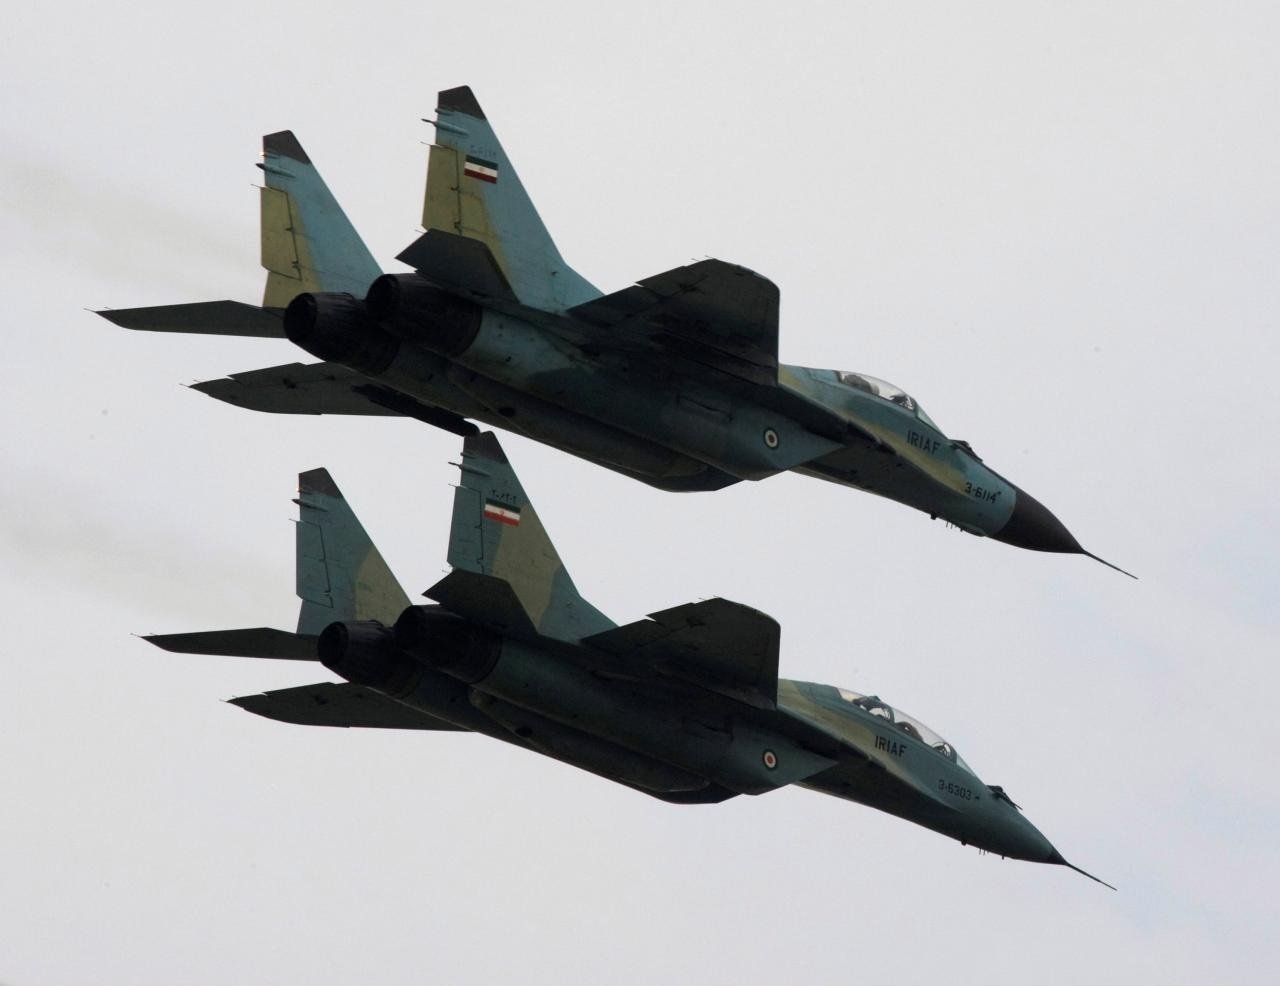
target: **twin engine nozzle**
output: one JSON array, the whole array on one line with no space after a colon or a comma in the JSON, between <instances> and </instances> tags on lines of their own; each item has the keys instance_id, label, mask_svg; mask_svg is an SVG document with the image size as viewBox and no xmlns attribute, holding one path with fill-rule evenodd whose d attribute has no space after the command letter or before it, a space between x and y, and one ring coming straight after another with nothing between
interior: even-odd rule
<instances>
[{"instance_id":1,"label":"twin engine nozzle","mask_svg":"<svg viewBox=\"0 0 1280 986\"><path fill-rule=\"evenodd\" d=\"M417 274L384 274L373 282L364 301L344 292L300 293L284 311L284 334L296 345L322 360L343 364L361 373L375 375L385 372L397 355L402 342L415 343L436 354L453 357L463 352L473 343L480 328L483 311L477 304L440 290Z\"/></svg>"},{"instance_id":2,"label":"twin engine nozzle","mask_svg":"<svg viewBox=\"0 0 1280 986\"><path fill-rule=\"evenodd\" d=\"M317 646L319 659L323 665L346 680L394 695L405 693L415 685L423 669L442 672L467 683L479 681L488 675L496 663L501 652L501 639L435 606L410 606L403 611L392 629L377 621L343 621L331 623L320 635Z\"/></svg>"}]
</instances>

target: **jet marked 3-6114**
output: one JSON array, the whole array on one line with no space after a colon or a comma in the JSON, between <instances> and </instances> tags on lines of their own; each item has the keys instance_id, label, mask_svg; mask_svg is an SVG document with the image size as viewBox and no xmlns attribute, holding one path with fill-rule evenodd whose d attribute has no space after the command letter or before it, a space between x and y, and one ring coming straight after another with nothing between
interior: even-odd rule
<instances>
[{"instance_id":1,"label":"jet marked 3-6114","mask_svg":"<svg viewBox=\"0 0 1280 986\"><path fill-rule=\"evenodd\" d=\"M609 295L599 291L563 260L471 89L460 87L439 93L422 220L426 232L397 257L415 272L384 275L291 131L263 137L262 264L269 271L262 306L224 301L100 312L117 325L146 330L272 337L285 336L323 362L258 369L196 384L195 389L238 406L275 413L409 416L462 435L477 433L475 421L519 433L668 491L712 490L790 470L872 492L946 520L970 533L1041 551L1089 554L1046 507L983 463L966 442L949 439L907 392L867 374L790 365L778 361L779 288L754 271L713 258L657 274Z\"/></svg>"}]
</instances>

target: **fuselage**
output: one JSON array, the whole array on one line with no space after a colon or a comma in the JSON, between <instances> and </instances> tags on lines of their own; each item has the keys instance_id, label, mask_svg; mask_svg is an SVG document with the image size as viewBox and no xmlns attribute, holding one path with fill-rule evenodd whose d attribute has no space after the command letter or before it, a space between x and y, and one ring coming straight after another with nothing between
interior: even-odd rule
<instances>
[{"instance_id":1,"label":"fuselage","mask_svg":"<svg viewBox=\"0 0 1280 986\"><path fill-rule=\"evenodd\" d=\"M871 440L845 446L811 462L794 467L794 471L862 489L904 503L979 535L993 535L1007 525L1017 498L1017 488L984 464L966 443L949 439L907 393L865 374L782 365L778 384L826 407L849 422L852 429Z\"/></svg>"},{"instance_id":2,"label":"fuselage","mask_svg":"<svg viewBox=\"0 0 1280 986\"><path fill-rule=\"evenodd\" d=\"M875 493L943 519L968 532L1039 550L1080 551L1079 546L1052 514L981 461L966 443L949 439L907 394L870 376L782 364L768 382L711 369L688 356L648 351L619 336L616 346L568 317L543 314L525 317L452 299L430 314L377 322L366 316L295 318L296 299L285 319L290 338L314 354L340 363L422 404L530 437L660 488L675 491L714 490L742 480L758 480L790 470Z\"/></svg>"},{"instance_id":3,"label":"fuselage","mask_svg":"<svg viewBox=\"0 0 1280 986\"><path fill-rule=\"evenodd\" d=\"M1051 862L1055 849L1000 790L985 784L951 746L927 727L875 698L828 685L782 679L779 683L778 709L821 726L856 751L828 770L801 781L800 785L888 812L966 843L1006 856L1037 862Z\"/></svg>"},{"instance_id":4,"label":"fuselage","mask_svg":"<svg viewBox=\"0 0 1280 986\"><path fill-rule=\"evenodd\" d=\"M1007 856L1039 862L1053 862L1053 847L996 788L987 787L949 745L922 724L874 698L825 685L779 679L776 707L755 707L696 684L633 664L620 665L589 645L500 637L457 621L438 607L410 607L398 622L393 647L389 630L358 625L341 632L343 647L328 646L321 636L321 657L332 671L432 716L551 757L673 802L715 801L737 794L760 794L794 783L885 811L958 840ZM373 641L361 651L344 642Z\"/></svg>"}]
</instances>

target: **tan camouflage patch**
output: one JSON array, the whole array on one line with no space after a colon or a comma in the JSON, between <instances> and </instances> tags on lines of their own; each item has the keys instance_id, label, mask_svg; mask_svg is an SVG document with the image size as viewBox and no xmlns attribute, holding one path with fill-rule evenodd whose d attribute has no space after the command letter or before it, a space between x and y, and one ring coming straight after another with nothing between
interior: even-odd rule
<instances>
[{"instance_id":1,"label":"tan camouflage patch","mask_svg":"<svg viewBox=\"0 0 1280 986\"><path fill-rule=\"evenodd\" d=\"M392 626L410 602L377 549L372 547L353 576L355 620L376 620L388 626Z\"/></svg>"},{"instance_id":2,"label":"tan camouflage patch","mask_svg":"<svg viewBox=\"0 0 1280 986\"><path fill-rule=\"evenodd\" d=\"M497 545L491 569L493 575L509 583L535 627L540 628L551 601L556 577L564 568L532 506L525 505L520 513L520 523L513 527L503 526Z\"/></svg>"},{"instance_id":3,"label":"tan camouflage patch","mask_svg":"<svg viewBox=\"0 0 1280 986\"><path fill-rule=\"evenodd\" d=\"M488 247L504 276L510 281L511 275L499 233L491 223L483 195L484 183L463 180L462 165L466 155L454 149L433 144L430 149L423 215L423 228L442 230L482 242Z\"/></svg>"},{"instance_id":4,"label":"tan camouflage patch","mask_svg":"<svg viewBox=\"0 0 1280 986\"><path fill-rule=\"evenodd\" d=\"M267 187L260 187L261 266L268 272L262 307L273 308L284 308L300 293L323 290L316 273L304 227L293 199L287 192Z\"/></svg>"}]
</instances>

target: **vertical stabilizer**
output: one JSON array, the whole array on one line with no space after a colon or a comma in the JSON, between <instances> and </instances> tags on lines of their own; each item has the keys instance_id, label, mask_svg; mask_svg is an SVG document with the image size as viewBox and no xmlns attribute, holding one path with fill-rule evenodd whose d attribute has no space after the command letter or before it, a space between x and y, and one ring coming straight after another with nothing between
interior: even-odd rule
<instances>
[{"instance_id":1,"label":"vertical stabilizer","mask_svg":"<svg viewBox=\"0 0 1280 986\"><path fill-rule=\"evenodd\" d=\"M299 497L300 517L297 527L297 594L302 601L297 633L317 635L331 622L376 620L390 627L410 602L326 469L317 469L299 474Z\"/></svg>"},{"instance_id":2,"label":"vertical stabilizer","mask_svg":"<svg viewBox=\"0 0 1280 986\"><path fill-rule=\"evenodd\" d=\"M600 296L600 292L564 262L469 86L439 92L437 103L436 140L430 151L422 226L484 242L521 303L549 311L562 311Z\"/></svg>"},{"instance_id":3,"label":"vertical stabilizer","mask_svg":"<svg viewBox=\"0 0 1280 986\"><path fill-rule=\"evenodd\" d=\"M266 186L261 189L261 263L268 273L263 308L284 308L300 292L346 292L363 299L372 281L382 273L374 259L292 132L283 131L263 136L263 160L259 166L265 174Z\"/></svg>"},{"instance_id":4,"label":"vertical stabilizer","mask_svg":"<svg viewBox=\"0 0 1280 986\"><path fill-rule=\"evenodd\" d=\"M461 468L461 483L455 494L448 560L454 571L427 594L471 618L503 625L513 630L522 627L541 635L572 642L615 626L580 595L495 436L488 432L465 438Z\"/></svg>"}]
</instances>

